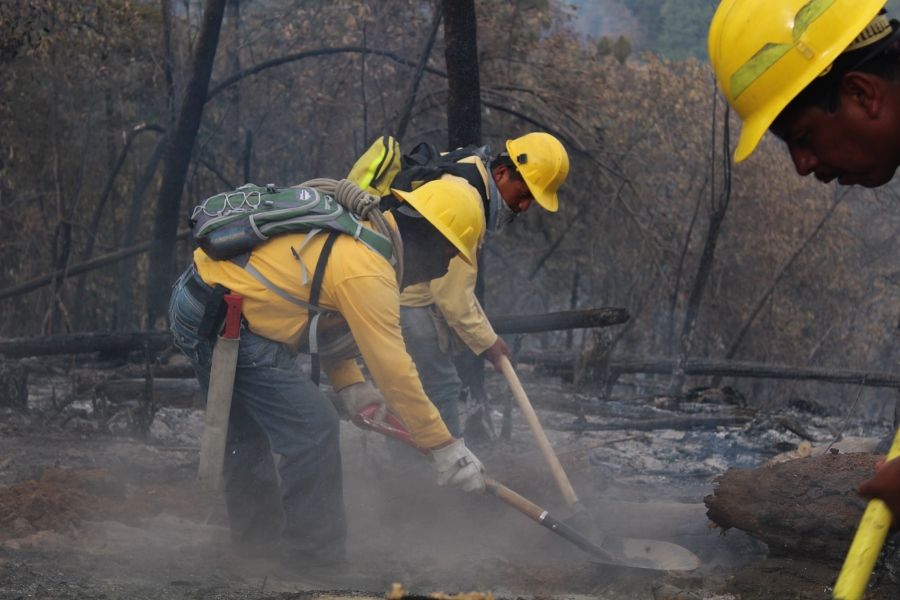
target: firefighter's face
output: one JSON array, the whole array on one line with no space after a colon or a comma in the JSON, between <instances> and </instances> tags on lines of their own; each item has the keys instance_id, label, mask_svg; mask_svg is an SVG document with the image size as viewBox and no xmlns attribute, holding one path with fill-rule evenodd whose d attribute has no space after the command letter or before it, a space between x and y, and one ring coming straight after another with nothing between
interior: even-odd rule
<instances>
[{"instance_id":1,"label":"firefighter's face","mask_svg":"<svg viewBox=\"0 0 900 600\"><path fill-rule=\"evenodd\" d=\"M502 197L507 206L515 213L521 213L527 211L534 201L533 195L526 184L517 171L510 167L502 165L497 167L493 171L493 178Z\"/></svg>"}]
</instances>

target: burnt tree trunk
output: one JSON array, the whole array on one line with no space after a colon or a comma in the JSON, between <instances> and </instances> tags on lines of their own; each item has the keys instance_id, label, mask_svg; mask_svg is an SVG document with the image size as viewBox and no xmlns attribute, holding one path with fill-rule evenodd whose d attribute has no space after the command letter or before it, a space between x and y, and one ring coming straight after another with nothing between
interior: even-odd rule
<instances>
[{"instance_id":1,"label":"burnt tree trunk","mask_svg":"<svg viewBox=\"0 0 900 600\"><path fill-rule=\"evenodd\" d=\"M866 504L856 493L857 486L873 474L877 456L865 453L837 454L831 453L753 469L731 469L718 479L714 494L705 498L709 518L724 530L735 526L766 543L773 554L819 559L838 563L843 560Z\"/></svg>"},{"instance_id":2,"label":"burnt tree trunk","mask_svg":"<svg viewBox=\"0 0 900 600\"><path fill-rule=\"evenodd\" d=\"M59 283L64 279L84 272L118 262L125 258L148 251L154 242L145 242L135 246L121 249L112 253L98 257L86 262L59 269L48 275L41 276L14 286L0 290L0 299L20 295L38 289L54 282ZM175 239L185 239L191 231L186 228L176 232Z\"/></svg>"},{"instance_id":3,"label":"burnt tree trunk","mask_svg":"<svg viewBox=\"0 0 900 600\"><path fill-rule=\"evenodd\" d=\"M474 0L449 0L443 2L443 15L445 35L445 57L448 79L447 121L448 127L448 150L471 144L479 144L481 139L480 96L480 84L477 42L477 26Z\"/></svg>"},{"instance_id":4,"label":"burnt tree trunk","mask_svg":"<svg viewBox=\"0 0 900 600\"><path fill-rule=\"evenodd\" d=\"M175 130L166 158L159 194L154 225L154 241L151 249L147 299L148 324L153 325L156 320L164 314L168 291L174 275L174 250L183 189L207 94L210 77L215 57L226 0L206 0L203 22L196 46L192 73L186 88Z\"/></svg>"},{"instance_id":5,"label":"burnt tree trunk","mask_svg":"<svg viewBox=\"0 0 900 600\"><path fill-rule=\"evenodd\" d=\"M442 5L445 40L445 58L448 80L447 118L449 150L468 145L481 143L480 77L477 44L477 23L474 0L445 0ZM484 385L484 361L470 352L465 352L456 359L457 369L462 380L473 396L482 404L487 400ZM482 253L478 253L478 271L475 290L476 296L483 306L485 294L484 265Z\"/></svg>"},{"instance_id":6,"label":"burnt tree trunk","mask_svg":"<svg viewBox=\"0 0 900 600\"><path fill-rule=\"evenodd\" d=\"M231 73L238 73L241 69L240 53L241 23L240 0L227 0L227 17L231 39L226 45L228 69ZM228 101L231 106L228 125L230 129L231 142L230 146L233 150L235 162L240 163L242 159L241 108L241 101L240 86L235 86L229 90Z\"/></svg>"},{"instance_id":7,"label":"burnt tree trunk","mask_svg":"<svg viewBox=\"0 0 900 600\"><path fill-rule=\"evenodd\" d=\"M168 131L165 137L159 141L150 158L134 185L121 245L123 249L131 247L135 244L143 215L144 198L151 185L167 143ZM132 322L133 314L135 275L137 271L137 257L130 256L120 262L118 268L118 275L115 323L115 330L127 330L135 327L139 324Z\"/></svg>"},{"instance_id":8,"label":"burnt tree trunk","mask_svg":"<svg viewBox=\"0 0 900 600\"><path fill-rule=\"evenodd\" d=\"M716 133L716 115L715 108L718 102L717 97L713 95L713 138L711 163L711 203L707 233L694 282L688 300L680 338L679 358L673 371L670 392L674 396L680 395L685 379L684 365L692 352L693 331L708 279L712 270L719 233L728 209L731 193L731 165L729 120L730 111L726 110L723 121L722 151L723 155L723 172L722 176L724 183L722 193L717 196L714 185L715 181L716 147L715 139Z\"/></svg>"},{"instance_id":9,"label":"burnt tree trunk","mask_svg":"<svg viewBox=\"0 0 900 600\"><path fill-rule=\"evenodd\" d=\"M403 108L400 114L395 132L396 138L402 142L409 124L419 85L423 76L436 39L437 35L442 19L440 1L436 7L430 32L419 58L414 75L411 81L409 91ZM365 55L363 55L363 65L365 62Z\"/></svg>"},{"instance_id":10,"label":"burnt tree trunk","mask_svg":"<svg viewBox=\"0 0 900 600\"><path fill-rule=\"evenodd\" d=\"M100 235L101 223L108 201L111 196L116 178L124 165L134 141L143 132L152 131L158 133L165 133L164 129L156 125L141 124L134 127L127 132L124 145L112 166L92 216L88 230L88 236L84 248L79 257L79 262L83 263L91 259L97 240ZM87 276L83 273L79 278L75 298L85 299ZM79 303L76 307L76 322L80 323L84 322L86 308L85 303ZM127 241L122 247L128 246ZM129 285L134 283L129 280Z\"/></svg>"},{"instance_id":11,"label":"burnt tree trunk","mask_svg":"<svg viewBox=\"0 0 900 600\"><path fill-rule=\"evenodd\" d=\"M0 407L6 408L10 408L22 411L27 410L27 371L18 362L0 359Z\"/></svg>"}]
</instances>

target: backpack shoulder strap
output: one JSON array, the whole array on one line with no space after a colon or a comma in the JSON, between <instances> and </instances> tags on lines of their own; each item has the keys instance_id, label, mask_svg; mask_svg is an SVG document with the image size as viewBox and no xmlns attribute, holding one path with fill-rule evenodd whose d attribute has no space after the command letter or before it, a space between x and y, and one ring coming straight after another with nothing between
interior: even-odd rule
<instances>
[{"instance_id":1,"label":"backpack shoulder strap","mask_svg":"<svg viewBox=\"0 0 900 600\"><path fill-rule=\"evenodd\" d=\"M340 234L338 231L330 231L325 241L316 265L310 292L310 305L318 305L325 268L334 244ZM309 333L309 348L311 356L311 380L318 387L320 379L320 359L318 350L317 335L318 323L322 310L317 308L314 315L310 312Z\"/></svg>"},{"instance_id":2,"label":"backpack shoulder strap","mask_svg":"<svg viewBox=\"0 0 900 600\"><path fill-rule=\"evenodd\" d=\"M480 172L475 164L467 163L452 162L442 167L443 172L463 178L478 192L481 197L483 202L487 203L489 199L485 181Z\"/></svg>"}]
</instances>

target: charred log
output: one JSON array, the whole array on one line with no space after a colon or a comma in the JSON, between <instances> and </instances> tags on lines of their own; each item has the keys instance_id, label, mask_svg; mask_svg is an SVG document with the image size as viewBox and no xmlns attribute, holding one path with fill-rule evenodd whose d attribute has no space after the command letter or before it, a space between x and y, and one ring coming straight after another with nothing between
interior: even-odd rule
<instances>
[{"instance_id":1,"label":"charred log","mask_svg":"<svg viewBox=\"0 0 900 600\"><path fill-rule=\"evenodd\" d=\"M828 454L800 459L754 469L731 469L718 479L714 494L704 498L710 519L724 529L735 527L766 543L772 554L819 559L840 562L844 557L865 506L865 502L855 491L859 483L871 476L878 456L871 454Z\"/></svg>"},{"instance_id":2,"label":"charred log","mask_svg":"<svg viewBox=\"0 0 900 600\"><path fill-rule=\"evenodd\" d=\"M690 359L685 366L685 373L689 375L702 376L718 376L742 378L764 378L794 380L813 380L844 384L854 384L863 386L900 388L900 373L884 372L868 372L839 369L800 367L786 365L709 359ZM668 358L656 357L619 356L610 358L607 370L614 376L630 373L641 373L669 375L676 366L676 361ZM578 357L573 353L561 351L525 351L517 357L519 362L538 365L562 373L571 373Z\"/></svg>"},{"instance_id":3,"label":"charred log","mask_svg":"<svg viewBox=\"0 0 900 600\"><path fill-rule=\"evenodd\" d=\"M158 351L170 346L171 338L169 332L151 331L134 331L130 332L85 332L72 334L0 340L0 355L15 357L101 352L110 353L126 353L132 351L143 350L149 346L149 350ZM610 308L601 308L542 314L495 317L492 321L498 333L528 333L587 327L602 327L627 321L629 317L626 309Z\"/></svg>"},{"instance_id":4,"label":"charred log","mask_svg":"<svg viewBox=\"0 0 900 600\"><path fill-rule=\"evenodd\" d=\"M604 308L563 311L543 314L495 316L488 318L497 333L534 333L597 327L605 327L625 323L631 317L625 308Z\"/></svg>"},{"instance_id":5,"label":"charred log","mask_svg":"<svg viewBox=\"0 0 900 600\"><path fill-rule=\"evenodd\" d=\"M153 405L181 408L197 408L203 406L203 397L198 383L195 378L186 379L154 378L150 382ZM148 383L147 379L112 379L98 385L96 390L110 402L114 404L120 404L142 400L146 394Z\"/></svg>"},{"instance_id":6,"label":"charred log","mask_svg":"<svg viewBox=\"0 0 900 600\"><path fill-rule=\"evenodd\" d=\"M171 335L166 332L86 332L70 334L0 340L0 354L10 357L18 357L99 352L112 353L121 353L148 348L152 350L159 351L171 345Z\"/></svg>"}]
</instances>

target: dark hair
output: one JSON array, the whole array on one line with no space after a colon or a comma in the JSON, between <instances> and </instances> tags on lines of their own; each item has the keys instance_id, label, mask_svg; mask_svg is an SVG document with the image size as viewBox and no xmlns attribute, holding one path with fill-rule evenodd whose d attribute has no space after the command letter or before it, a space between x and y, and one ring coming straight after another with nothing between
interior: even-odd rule
<instances>
[{"instance_id":1,"label":"dark hair","mask_svg":"<svg viewBox=\"0 0 900 600\"><path fill-rule=\"evenodd\" d=\"M490 166L492 171L496 168L502 166L507 167L511 172L512 179L521 181L523 179L517 168L517 167L507 152L503 152L494 158L491 162Z\"/></svg>"},{"instance_id":2,"label":"dark hair","mask_svg":"<svg viewBox=\"0 0 900 600\"><path fill-rule=\"evenodd\" d=\"M816 106L832 114L839 108L840 88L844 75L852 71L868 73L892 81L900 79L900 22L891 19L890 24L892 31L887 37L871 45L852 51L842 53L832 64L827 73L816 78L793 99L782 112L791 111Z\"/></svg>"}]
</instances>

